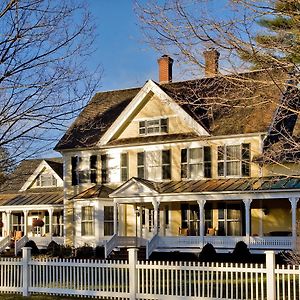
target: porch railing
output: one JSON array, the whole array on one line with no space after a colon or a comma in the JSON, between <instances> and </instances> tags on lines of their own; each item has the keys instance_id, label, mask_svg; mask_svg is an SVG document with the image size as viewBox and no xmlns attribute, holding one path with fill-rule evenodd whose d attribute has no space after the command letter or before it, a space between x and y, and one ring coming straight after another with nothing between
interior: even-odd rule
<instances>
[{"instance_id":1,"label":"porch railing","mask_svg":"<svg viewBox=\"0 0 300 300\"><path fill-rule=\"evenodd\" d=\"M2 240L1 238L0 245L0 253L4 251L5 250L7 246L9 246L11 240L9 236L4 237Z\"/></svg>"},{"instance_id":2,"label":"porch railing","mask_svg":"<svg viewBox=\"0 0 300 300\"><path fill-rule=\"evenodd\" d=\"M291 236L281 237L260 237L232 236L206 236L202 237L198 236L180 236L160 237L158 236L155 241L156 245L156 248L167 249L173 248L174 249L200 248L201 249L208 243L212 244L215 248L222 249L234 249L235 245L240 241L244 242L248 245L249 249L256 250L254 249L260 250L261 249L286 250L293 249L293 239Z\"/></svg>"},{"instance_id":3,"label":"porch railing","mask_svg":"<svg viewBox=\"0 0 300 300\"><path fill-rule=\"evenodd\" d=\"M15 241L15 247L14 251L16 257L18 254L25 245L29 240L27 236L24 236L20 239Z\"/></svg>"},{"instance_id":4,"label":"porch railing","mask_svg":"<svg viewBox=\"0 0 300 300\"><path fill-rule=\"evenodd\" d=\"M111 236L113 237L105 243L105 258L107 258L109 254L113 251L114 248L121 247L137 247L146 246L147 242L147 240L143 238L139 237L131 236L119 236L115 234L115 235Z\"/></svg>"},{"instance_id":5,"label":"porch railing","mask_svg":"<svg viewBox=\"0 0 300 300\"><path fill-rule=\"evenodd\" d=\"M118 236L119 235L115 234L107 241L106 240L105 247L105 258L107 258L110 253L111 253L113 249L117 247L118 243Z\"/></svg>"},{"instance_id":6,"label":"porch railing","mask_svg":"<svg viewBox=\"0 0 300 300\"><path fill-rule=\"evenodd\" d=\"M158 234L156 234L150 239L152 240L147 241L146 246L146 259L148 260L153 251L158 247L159 239L159 238Z\"/></svg>"}]
</instances>

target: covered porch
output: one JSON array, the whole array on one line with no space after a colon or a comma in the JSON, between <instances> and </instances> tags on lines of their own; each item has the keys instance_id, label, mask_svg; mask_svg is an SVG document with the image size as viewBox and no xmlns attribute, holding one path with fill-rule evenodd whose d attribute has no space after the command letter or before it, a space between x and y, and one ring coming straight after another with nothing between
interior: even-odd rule
<instances>
[{"instance_id":1,"label":"covered porch","mask_svg":"<svg viewBox=\"0 0 300 300\"><path fill-rule=\"evenodd\" d=\"M239 241L244 241L252 252L261 252L268 249L272 249L278 251L294 249L296 245L297 233L297 207L299 196L299 191L272 190L242 191L233 190L229 193L225 192L163 193L162 191L152 190L151 186L137 180L116 191L112 195L114 199L114 235L112 239L115 246L122 238L122 246L126 244L126 238L132 242L134 236L140 244L147 245L149 255L153 251L167 251L200 252L205 244L210 243L219 251L227 252L232 250ZM128 197L131 189L133 197ZM121 219L120 209L123 213ZM139 197L135 191L139 191Z\"/></svg>"}]
</instances>

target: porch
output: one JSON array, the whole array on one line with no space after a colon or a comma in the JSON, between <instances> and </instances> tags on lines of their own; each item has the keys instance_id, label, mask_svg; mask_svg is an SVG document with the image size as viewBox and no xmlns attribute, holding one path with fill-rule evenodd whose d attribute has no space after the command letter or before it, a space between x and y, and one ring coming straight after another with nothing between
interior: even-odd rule
<instances>
[{"instance_id":1,"label":"porch","mask_svg":"<svg viewBox=\"0 0 300 300\"><path fill-rule=\"evenodd\" d=\"M47 207L33 208L28 207L25 209L18 207L0 211L1 221L3 226L0 230L1 239L0 242L0 246L1 250L9 245L13 240L15 243L15 247L22 248L28 240L33 240L39 248L46 248L50 242L54 241L60 244L64 244L64 236L63 213L63 209L59 207Z\"/></svg>"},{"instance_id":2,"label":"porch","mask_svg":"<svg viewBox=\"0 0 300 300\"><path fill-rule=\"evenodd\" d=\"M296 247L297 233L297 213L299 213L298 202L300 194L298 186L288 180L269 178L261 180L254 179L248 180L244 179L228 180L212 180L192 182L156 183L138 179L132 179L110 195L114 200L114 236L107 244L107 248L113 240L114 246L118 245L118 237L122 238L123 246L127 237L131 239L135 237L144 240L150 254L154 251L166 251L199 252L208 243L212 244L217 251L224 252L232 251L238 241L244 241L252 252L261 252L271 249L276 251L291 250ZM230 184L231 188L225 191L220 188ZM216 181L220 189L216 189ZM268 190L261 189L266 186Z\"/></svg>"}]
</instances>

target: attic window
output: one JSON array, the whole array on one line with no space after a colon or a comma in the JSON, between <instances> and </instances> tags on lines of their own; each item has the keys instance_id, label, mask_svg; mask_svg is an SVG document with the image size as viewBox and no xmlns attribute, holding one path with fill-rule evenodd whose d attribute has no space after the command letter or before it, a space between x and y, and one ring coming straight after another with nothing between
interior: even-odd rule
<instances>
[{"instance_id":1,"label":"attic window","mask_svg":"<svg viewBox=\"0 0 300 300\"><path fill-rule=\"evenodd\" d=\"M168 133L168 120L167 118L163 118L161 119L157 119L140 121L139 124L139 134L142 135L151 135L155 134Z\"/></svg>"},{"instance_id":2,"label":"attic window","mask_svg":"<svg viewBox=\"0 0 300 300\"><path fill-rule=\"evenodd\" d=\"M57 179L51 174L41 174L37 177L36 184L39 187L50 187L57 186Z\"/></svg>"}]
</instances>

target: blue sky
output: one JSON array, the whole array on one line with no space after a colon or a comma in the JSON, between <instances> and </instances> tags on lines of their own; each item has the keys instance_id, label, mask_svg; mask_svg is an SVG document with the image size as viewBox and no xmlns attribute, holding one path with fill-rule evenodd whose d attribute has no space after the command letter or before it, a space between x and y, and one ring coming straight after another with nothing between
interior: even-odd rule
<instances>
[{"instance_id":1,"label":"blue sky","mask_svg":"<svg viewBox=\"0 0 300 300\"><path fill-rule=\"evenodd\" d=\"M101 91L134 87L143 85L147 79L152 79L157 80L157 59L160 55L148 46L144 41L138 26L138 21L134 13L131 0L88 0L88 4L95 18L98 36L96 42L97 50L90 63L94 64L101 63L104 72L101 82Z\"/></svg>"}]
</instances>

